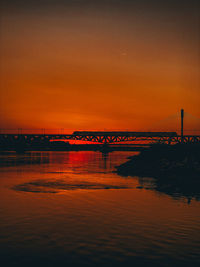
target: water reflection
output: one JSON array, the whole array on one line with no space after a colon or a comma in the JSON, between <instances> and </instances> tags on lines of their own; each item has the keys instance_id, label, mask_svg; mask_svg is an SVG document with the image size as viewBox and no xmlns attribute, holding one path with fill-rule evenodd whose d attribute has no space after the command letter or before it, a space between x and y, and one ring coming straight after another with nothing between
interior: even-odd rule
<instances>
[{"instance_id":1,"label":"water reflection","mask_svg":"<svg viewBox=\"0 0 200 267\"><path fill-rule=\"evenodd\" d=\"M86 182L80 182L76 183L76 180L74 183L68 182L68 183L64 180L59 179L53 180L46 180L42 179L44 180L35 180L30 182L17 185L13 187L14 190L19 191L29 192L42 193L58 193L67 190L75 190L80 189L90 190L105 189L121 189L130 188L130 186L126 185L115 185L107 183L106 184L84 181Z\"/></svg>"},{"instance_id":2,"label":"water reflection","mask_svg":"<svg viewBox=\"0 0 200 267\"><path fill-rule=\"evenodd\" d=\"M199 202L193 201L188 205L183 201L178 202L164 194L158 194L152 186L155 181L146 178L142 180L135 177L121 177L113 172L116 166L126 161L131 152L115 152L104 155L98 152L72 152L42 152L24 155L28 159L24 165L16 164L9 166L4 165L0 169L1 176L0 181L0 255L2 266L116 266L197 266L200 261L199 253L200 213ZM140 189L146 187L152 190ZM37 157L42 158L36 162ZM43 158L49 158L45 162Z\"/></svg>"},{"instance_id":3,"label":"water reflection","mask_svg":"<svg viewBox=\"0 0 200 267\"><path fill-rule=\"evenodd\" d=\"M17 154L13 152L5 152L0 154L0 167L4 167L5 172L7 167L19 166L23 172L23 166L32 166L37 165L39 171L55 174L63 174L63 176L53 178L51 177L45 180L41 179L27 181L24 183L14 185L12 188L17 191L32 192L57 193L64 190L85 189L122 189L131 188L151 190L169 195L175 199L179 199L186 198L189 205L193 199L200 201L200 180L198 179L176 179L159 179L139 177L121 177L113 173L115 170L115 166L124 161L124 163L131 154L130 152L110 152L87 152L81 151L79 152L70 151L66 152L31 152L23 154ZM138 153L132 152L132 156ZM71 177L67 177L66 174L71 175ZM41 169L42 165L46 166Z\"/></svg>"},{"instance_id":4,"label":"water reflection","mask_svg":"<svg viewBox=\"0 0 200 267\"><path fill-rule=\"evenodd\" d=\"M176 200L180 200L184 197L186 199L188 204L190 204L192 200L200 201L200 181L196 180L197 181L190 179L188 176L188 181L182 181L181 179L179 180L174 181L169 178L169 180L167 179L146 178L137 178L140 185L136 188L144 189L148 190L149 189L171 196L172 198Z\"/></svg>"},{"instance_id":5,"label":"water reflection","mask_svg":"<svg viewBox=\"0 0 200 267\"><path fill-rule=\"evenodd\" d=\"M37 161L38 165L44 164L44 168L42 169L38 167L46 176L42 175L42 179L33 179L15 185L11 188L17 191L40 193L62 193L68 190L80 190L115 189L120 189L135 188L135 179L125 179L112 172L115 166L115 162L121 161L122 155L103 153L87 152L79 151L81 152L75 152L72 151L68 152L64 152L48 153L48 161L43 161L44 156L43 153L37 154L37 158L40 154L41 159ZM31 166L36 156L36 154L30 154L25 156L31 158L23 163Z\"/></svg>"},{"instance_id":6,"label":"water reflection","mask_svg":"<svg viewBox=\"0 0 200 267\"><path fill-rule=\"evenodd\" d=\"M20 154L13 152L1 152L0 157L0 167L5 167L21 165L25 165L32 164L30 165L36 164L40 164L49 163L49 153L47 152L45 153L44 151L43 153L39 152L28 152Z\"/></svg>"},{"instance_id":7,"label":"water reflection","mask_svg":"<svg viewBox=\"0 0 200 267\"><path fill-rule=\"evenodd\" d=\"M107 164L109 155L109 152L102 152L102 156L103 162L104 163L103 167L106 171L107 168Z\"/></svg>"}]
</instances>

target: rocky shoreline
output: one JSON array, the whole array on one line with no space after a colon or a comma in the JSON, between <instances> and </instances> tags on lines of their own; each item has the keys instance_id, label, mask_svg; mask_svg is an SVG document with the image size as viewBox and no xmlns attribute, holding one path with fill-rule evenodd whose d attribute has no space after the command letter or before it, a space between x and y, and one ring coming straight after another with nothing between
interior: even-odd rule
<instances>
[{"instance_id":1,"label":"rocky shoreline","mask_svg":"<svg viewBox=\"0 0 200 267\"><path fill-rule=\"evenodd\" d=\"M118 175L127 176L147 177L154 178L155 182L155 189L162 192L175 196L184 196L190 198L194 197L200 199L200 145L188 145L180 144L172 146L162 145L156 145L152 147L147 150L142 151L139 155L128 158L130 159L125 163L116 167Z\"/></svg>"}]
</instances>

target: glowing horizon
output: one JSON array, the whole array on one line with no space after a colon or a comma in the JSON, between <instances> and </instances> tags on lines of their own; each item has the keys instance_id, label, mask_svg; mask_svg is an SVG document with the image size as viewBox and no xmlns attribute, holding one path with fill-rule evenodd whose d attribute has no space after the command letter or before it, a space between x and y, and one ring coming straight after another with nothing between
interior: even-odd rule
<instances>
[{"instance_id":1,"label":"glowing horizon","mask_svg":"<svg viewBox=\"0 0 200 267\"><path fill-rule=\"evenodd\" d=\"M88 1L84 7L80 0L75 5L73 1L68 1L66 5L60 0L58 4L52 3L48 8L43 5L38 5L33 2L19 6L4 4L1 13L1 64L0 69L1 89L0 128L57 129L65 128L68 133L78 130L133 130L138 131L150 129L154 123L178 111L182 108L200 118L199 100L200 96L199 87L200 83L199 74L200 67L199 54L199 16L195 1L191 1L189 5L184 3L178 8L168 3L163 9L154 0L150 6L147 1L143 0L141 6L138 0L134 6L128 1L118 1L115 5L112 0L108 6L104 0L101 5L99 1Z\"/></svg>"}]
</instances>

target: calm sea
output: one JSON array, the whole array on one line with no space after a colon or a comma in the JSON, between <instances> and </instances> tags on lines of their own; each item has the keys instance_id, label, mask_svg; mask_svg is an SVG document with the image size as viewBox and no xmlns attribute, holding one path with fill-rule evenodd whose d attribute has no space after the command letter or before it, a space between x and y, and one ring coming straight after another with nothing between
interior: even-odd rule
<instances>
[{"instance_id":1,"label":"calm sea","mask_svg":"<svg viewBox=\"0 0 200 267\"><path fill-rule=\"evenodd\" d=\"M113 172L115 166L124 162L135 152L112 152L107 155L99 152L34 152L23 155L17 155L13 153L8 153L0 156L0 258L1 266L116 266L200 266L200 202L194 199L190 201L183 196L172 196L155 191L153 179L133 177L122 177Z\"/></svg>"}]
</instances>

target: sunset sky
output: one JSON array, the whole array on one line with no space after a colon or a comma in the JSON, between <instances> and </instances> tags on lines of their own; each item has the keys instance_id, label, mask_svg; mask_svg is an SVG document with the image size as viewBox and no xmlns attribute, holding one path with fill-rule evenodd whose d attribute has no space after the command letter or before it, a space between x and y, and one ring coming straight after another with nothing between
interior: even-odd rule
<instances>
[{"instance_id":1,"label":"sunset sky","mask_svg":"<svg viewBox=\"0 0 200 267\"><path fill-rule=\"evenodd\" d=\"M58 129L63 128L70 132L77 130L151 130L156 122L177 112L182 108L200 119L200 11L198 1L170 0L166 1L160 0L106 0L73 0L5 1L1 3L0 20L0 128L25 128L34 129L39 128Z\"/></svg>"}]
</instances>

